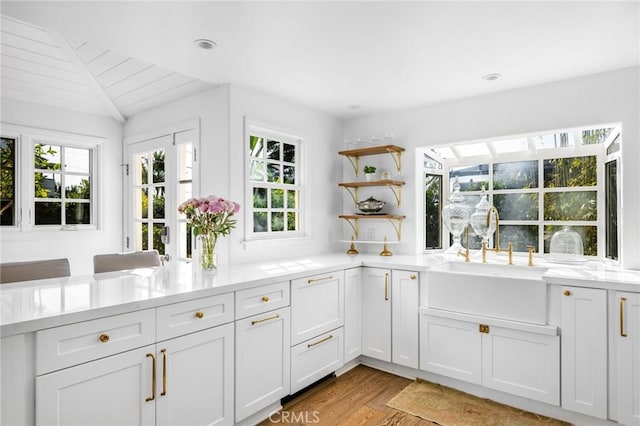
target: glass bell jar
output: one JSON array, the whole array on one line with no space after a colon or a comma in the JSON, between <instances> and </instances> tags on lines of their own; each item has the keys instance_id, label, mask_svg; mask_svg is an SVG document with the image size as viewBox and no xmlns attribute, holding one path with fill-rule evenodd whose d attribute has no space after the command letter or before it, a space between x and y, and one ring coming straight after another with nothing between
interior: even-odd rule
<instances>
[{"instance_id":1,"label":"glass bell jar","mask_svg":"<svg viewBox=\"0 0 640 426\"><path fill-rule=\"evenodd\" d=\"M496 222L497 222L495 213L492 213L490 219L488 220L489 211L492 207L488 202L485 188L483 185L480 202L475 207L475 211L470 218L470 223L474 231L488 247L488 243L489 237L496 231Z\"/></svg>"},{"instance_id":2,"label":"glass bell jar","mask_svg":"<svg viewBox=\"0 0 640 426\"><path fill-rule=\"evenodd\" d=\"M578 233L570 229L569 226L564 226L563 229L554 233L551 238L549 252L549 260L554 262L563 263L581 263L587 260L583 256L583 243L582 239Z\"/></svg>"},{"instance_id":3,"label":"glass bell jar","mask_svg":"<svg viewBox=\"0 0 640 426\"><path fill-rule=\"evenodd\" d=\"M460 241L461 239L461 235L469 223L471 214L471 208L465 204L465 198L460 192L460 187L457 177L454 182L454 190L452 194L449 198L449 204L443 207L442 213L443 221L453 238L453 243L450 248L445 251L446 254L457 254L463 247Z\"/></svg>"}]
</instances>

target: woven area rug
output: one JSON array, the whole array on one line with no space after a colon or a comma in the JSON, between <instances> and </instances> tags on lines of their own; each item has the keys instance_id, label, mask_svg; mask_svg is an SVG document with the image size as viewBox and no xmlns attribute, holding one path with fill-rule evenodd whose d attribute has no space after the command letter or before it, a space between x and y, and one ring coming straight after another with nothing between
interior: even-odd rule
<instances>
[{"instance_id":1,"label":"woven area rug","mask_svg":"<svg viewBox=\"0 0 640 426\"><path fill-rule=\"evenodd\" d=\"M444 426L502 426L569 425L564 422L507 406L487 399L482 399L466 393L450 388L418 379L410 384L389 401L386 405L390 407Z\"/></svg>"}]
</instances>

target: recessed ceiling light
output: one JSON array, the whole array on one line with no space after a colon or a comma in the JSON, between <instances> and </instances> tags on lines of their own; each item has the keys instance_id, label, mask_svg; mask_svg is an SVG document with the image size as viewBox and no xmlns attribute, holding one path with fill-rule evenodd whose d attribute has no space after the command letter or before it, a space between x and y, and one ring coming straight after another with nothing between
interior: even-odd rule
<instances>
[{"instance_id":1,"label":"recessed ceiling light","mask_svg":"<svg viewBox=\"0 0 640 426\"><path fill-rule=\"evenodd\" d=\"M483 76L482 77L483 80L490 81L494 81L499 79L503 76L501 74L497 73L490 73L492 74L487 74Z\"/></svg>"},{"instance_id":2,"label":"recessed ceiling light","mask_svg":"<svg viewBox=\"0 0 640 426\"><path fill-rule=\"evenodd\" d=\"M216 43L210 40L206 39L198 39L194 41L194 42L197 47L207 50L213 49L217 47Z\"/></svg>"},{"instance_id":3,"label":"recessed ceiling light","mask_svg":"<svg viewBox=\"0 0 640 426\"><path fill-rule=\"evenodd\" d=\"M352 110L357 110L362 108L362 106L357 104L352 104L354 105L349 105L348 108Z\"/></svg>"}]
</instances>

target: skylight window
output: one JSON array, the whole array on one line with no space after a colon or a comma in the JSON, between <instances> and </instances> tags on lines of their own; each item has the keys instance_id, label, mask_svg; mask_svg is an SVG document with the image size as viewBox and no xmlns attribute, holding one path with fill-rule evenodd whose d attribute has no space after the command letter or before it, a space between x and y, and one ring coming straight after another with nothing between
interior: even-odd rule
<instances>
[{"instance_id":1,"label":"skylight window","mask_svg":"<svg viewBox=\"0 0 640 426\"><path fill-rule=\"evenodd\" d=\"M574 140L573 133L554 133L556 134L551 134L539 136L535 137L536 147L538 150L571 147L575 146L575 142Z\"/></svg>"},{"instance_id":2,"label":"skylight window","mask_svg":"<svg viewBox=\"0 0 640 426\"><path fill-rule=\"evenodd\" d=\"M518 139L504 140L499 140L490 142L490 143L497 154L511 153L516 152L523 152L528 150L528 143L526 139L522 138Z\"/></svg>"},{"instance_id":3,"label":"skylight window","mask_svg":"<svg viewBox=\"0 0 640 426\"><path fill-rule=\"evenodd\" d=\"M437 148L432 148L431 150L439 157L443 159L446 159L455 158L455 155L453 151L450 147L441 147Z\"/></svg>"},{"instance_id":4,"label":"skylight window","mask_svg":"<svg viewBox=\"0 0 640 426\"><path fill-rule=\"evenodd\" d=\"M463 156L466 157L486 155L490 155L490 152L486 144L487 143L474 143L472 144L460 145L456 146L456 150Z\"/></svg>"}]
</instances>

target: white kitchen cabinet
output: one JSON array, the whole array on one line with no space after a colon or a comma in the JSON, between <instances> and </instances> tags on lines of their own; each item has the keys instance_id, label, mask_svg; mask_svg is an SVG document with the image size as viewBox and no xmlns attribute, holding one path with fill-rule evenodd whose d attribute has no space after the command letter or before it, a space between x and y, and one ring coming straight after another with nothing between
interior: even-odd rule
<instances>
[{"instance_id":1,"label":"white kitchen cabinet","mask_svg":"<svg viewBox=\"0 0 640 426\"><path fill-rule=\"evenodd\" d=\"M382 361L391 362L391 298L392 294L391 283L391 270L367 267L362 267L362 354Z\"/></svg>"},{"instance_id":2,"label":"white kitchen cabinet","mask_svg":"<svg viewBox=\"0 0 640 426\"><path fill-rule=\"evenodd\" d=\"M155 424L155 402L152 375L155 353L155 346L151 345L36 377L36 425L82 426L101 425L126 426Z\"/></svg>"},{"instance_id":3,"label":"white kitchen cabinet","mask_svg":"<svg viewBox=\"0 0 640 426\"><path fill-rule=\"evenodd\" d=\"M291 344L295 345L344 325L344 273L342 270L293 280L291 282Z\"/></svg>"},{"instance_id":4,"label":"white kitchen cabinet","mask_svg":"<svg viewBox=\"0 0 640 426\"><path fill-rule=\"evenodd\" d=\"M344 339L343 328L341 327L324 334L320 335L315 338L292 347L291 352L291 386L290 393L293 394L312 384L318 380L334 372L339 368L343 366L344 352Z\"/></svg>"},{"instance_id":5,"label":"white kitchen cabinet","mask_svg":"<svg viewBox=\"0 0 640 426\"><path fill-rule=\"evenodd\" d=\"M419 364L419 273L412 271L392 270L392 322L392 363L401 365L412 368L418 368Z\"/></svg>"},{"instance_id":6,"label":"white kitchen cabinet","mask_svg":"<svg viewBox=\"0 0 640 426\"><path fill-rule=\"evenodd\" d=\"M345 306L344 329L344 362L346 363L360 356L362 351L362 269L359 267L345 270L344 274L345 288Z\"/></svg>"},{"instance_id":7,"label":"white kitchen cabinet","mask_svg":"<svg viewBox=\"0 0 640 426\"><path fill-rule=\"evenodd\" d=\"M540 333L528 331L515 324L513 329L453 318L457 316L469 316L452 313L437 314L435 309L421 308L420 369L471 383L555 405L559 404L560 381L559 338L551 327L530 326L525 328L533 329L539 327Z\"/></svg>"},{"instance_id":8,"label":"white kitchen cabinet","mask_svg":"<svg viewBox=\"0 0 640 426\"><path fill-rule=\"evenodd\" d=\"M617 382L618 422L625 425L632 426L640 426L640 293L616 292L616 313L613 319L616 325L615 344L617 362L616 367Z\"/></svg>"},{"instance_id":9,"label":"white kitchen cabinet","mask_svg":"<svg viewBox=\"0 0 640 426\"><path fill-rule=\"evenodd\" d=\"M606 290L575 287L562 287L561 310L560 324L562 333L561 341L562 403L563 408L603 419L607 419L607 297Z\"/></svg>"},{"instance_id":10,"label":"white kitchen cabinet","mask_svg":"<svg viewBox=\"0 0 640 426\"><path fill-rule=\"evenodd\" d=\"M286 307L236 321L236 341L235 358L236 362L235 389L235 420L238 422L278 401L290 392L290 308Z\"/></svg>"}]
</instances>

